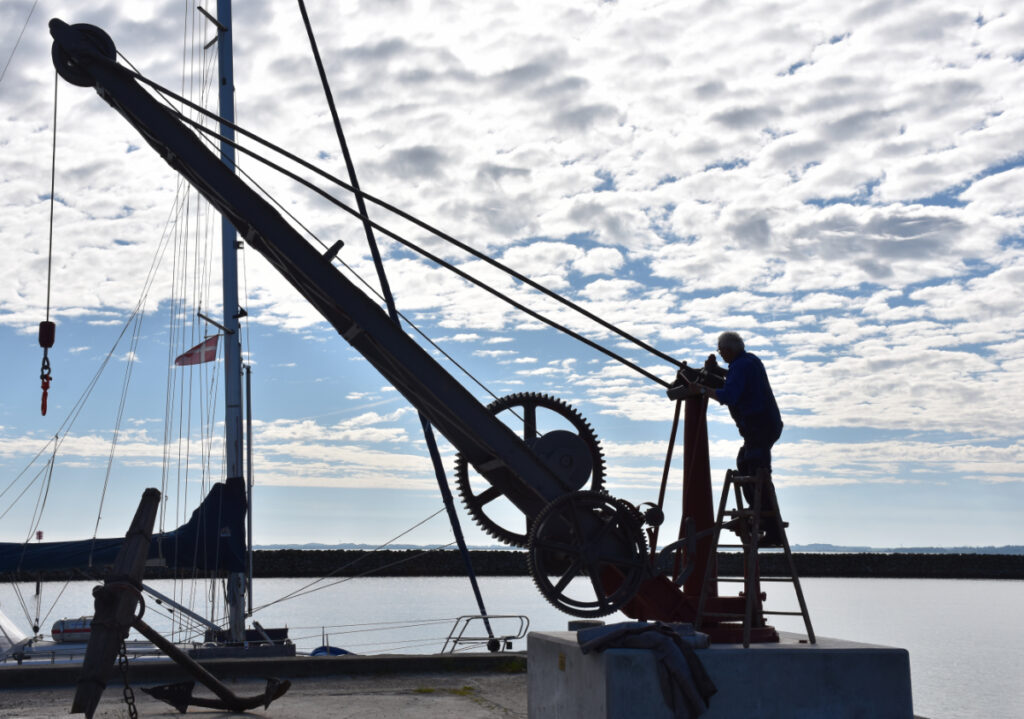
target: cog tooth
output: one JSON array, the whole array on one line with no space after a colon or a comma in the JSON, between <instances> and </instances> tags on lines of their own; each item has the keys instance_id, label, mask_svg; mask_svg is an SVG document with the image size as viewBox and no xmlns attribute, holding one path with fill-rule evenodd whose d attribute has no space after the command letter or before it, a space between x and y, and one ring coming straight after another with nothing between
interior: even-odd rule
<instances>
[{"instance_id":1,"label":"cog tooth","mask_svg":"<svg viewBox=\"0 0 1024 719\"><path fill-rule=\"evenodd\" d=\"M601 444L592 426L575 407L547 393L519 392L496 398L486 406L494 416L507 409L528 406L545 409L557 414L569 422L589 447L593 466L589 487L590 491L604 491L604 479L606 464ZM470 466L460 454L458 458L462 462L456 466L460 498L476 524L492 537L512 546L525 546L528 540L528 534L522 535L506 530L489 518L483 508L474 501L475 496L469 482Z\"/></svg>"}]
</instances>

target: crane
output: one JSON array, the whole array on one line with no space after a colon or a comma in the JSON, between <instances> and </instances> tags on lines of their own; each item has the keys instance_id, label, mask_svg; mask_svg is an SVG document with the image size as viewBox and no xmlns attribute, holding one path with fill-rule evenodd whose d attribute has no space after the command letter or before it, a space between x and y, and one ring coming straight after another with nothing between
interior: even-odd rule
<instances>
[{"instance_id":1,"label":"crane","mask_svg":"<svg viewBox=\"0 0 1024 719\"><path fill-rule=\"evenodd\" d=\"M598 617L620 610L637 619L692 621L704 574L699 565L710 560L696 550L696 536L705 536L712 521L706 426L687 447L704 445L690 489L696 509L685 535L657 555L649 549L646 525L656 525L660 518L604 491L604 460L596 434L574 408L556 398L528 393L501 398L486 407L387 316L377 303L348 279L331 263L336 247L323 254L304 239L271 204L221 162L185 124L141 86L139 76L117 63L115 44L101 28L52 19L53 61L60 76L73 85L92 88L133 126L161 156L234 225L246 243L266 258L352 347L354 348L458 450L456 474L467 508L487 531L502 541L527 548L531 575L543 595L555 606L576 617ZM503 527L488 512L488 504L500 495L513 504L526 518L526 534ZM567 421L573 430L538 431L537 412L553 412ZM510 408L524 417L522 434L515 432L497 416ZM687 425L706 410L706 403L687 398ZM468 482L471 469L485 481L487 488L476 493ZM704 372L682 365L680 372L691 379ZM723 380L724 370L704 375L704 382ZM726 605L737 598L713 596L711 601ZM677 559L685 545L685 567ZM688 481L684 474L684 508Z\"/></svg>"}]
</instances>

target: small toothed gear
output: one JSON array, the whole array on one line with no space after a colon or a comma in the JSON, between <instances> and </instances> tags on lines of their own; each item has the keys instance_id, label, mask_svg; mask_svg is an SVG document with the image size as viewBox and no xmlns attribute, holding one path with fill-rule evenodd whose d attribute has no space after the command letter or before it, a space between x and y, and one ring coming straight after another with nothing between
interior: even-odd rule
<instances>
[{"instance_id":1,"label":"small toothed gear","mask_svg":"<svg viewBox=\"0 0 1024 719\"><path fill-rule=\"evenodd\" d=\"M605 616L619 609L632 599L641 583L649 574L648 552L640 514L630 503L601 492L581 491L564 495L550 503L537 517L530 529L528 563L530 574L542 595L555 607L571 615L590 618Z\"/></svg>"},{"instance_id":2,"label":"small toothed gear","mask_svg":"<svg viewBox=\"0 0 1024 719\"><path fill-rule=\"evenodd\" d=\"M600 442L591 426L575 408L560 399L541 393L524 392L512 394L499 398L488 405L487 409L496 416L505 411L514 412L522 422L522 430L519 434L528 445L536 443L543 435L537 433L537 408L554 413L569 423L586 446L592 463L590 474L576 488L600 491L604 483L605 466L604 457ZM476 478L476 490L470 482L470 466L461 454L457 456L455 465L458 491L464 505L477 524L492 537L512 546L527 547L527 532L519 533L502 526L489 515L486 507L489 503L504 495L483 478Z\"/></svg>"}]
</instances>

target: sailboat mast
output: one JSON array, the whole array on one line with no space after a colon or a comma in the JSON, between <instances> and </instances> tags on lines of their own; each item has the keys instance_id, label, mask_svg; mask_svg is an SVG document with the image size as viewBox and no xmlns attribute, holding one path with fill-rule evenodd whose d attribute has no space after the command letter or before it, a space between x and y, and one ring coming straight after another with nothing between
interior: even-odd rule
<instances>
[{"instance_id":1,"label":"sailboat mast","mask_svg":"<svg viewBox=\"0 0 1024 719\"><path fill-rule=\"evenodd\" d=\"M237 270L237 252L240 246L234 227L228 219L222 216L222 270L224 326L227 330L224 339L225 395L225 458L227 479L243 478L242 405L242 379ZM235 169L234 132L230 123L234 123L234 99L231 0L217 0L219 91L219 114L225 122L221 123L220 132L223 139L220 147L221 159L230 169ZM232 571L228 579L227 599L229 607L229 633L232 641L241 642L244 638L246 574Z\"/></svg>"}]
</instances>

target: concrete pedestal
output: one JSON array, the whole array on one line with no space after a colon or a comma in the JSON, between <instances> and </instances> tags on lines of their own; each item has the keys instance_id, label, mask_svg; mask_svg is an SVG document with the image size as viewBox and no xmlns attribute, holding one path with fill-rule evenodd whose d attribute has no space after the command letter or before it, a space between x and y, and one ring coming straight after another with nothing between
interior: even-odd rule
<instances>
[{"instance_id":1,"label":"concrete pedestal","mask_svg":"<svg viewBox=\"0 0 1024 719\"><path fill-rule=\"evenodd\" d=\"M710 700L706 719L733 717L769 719L830 718L913 719L908 651L901 649L823 638L814 645L800 643L801 636L782 633L778 644L738 645L716 645L696 651L719 691ZM673 715L663 699L654 655L646 650L614 649L598 654L582 655L574 632L533 632L528 637L528 703L530 719L671 719Z\"/></svg>"}]
</instances>

